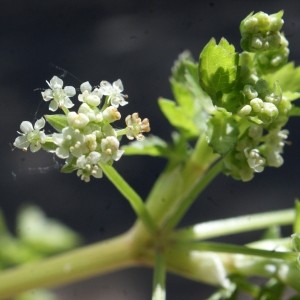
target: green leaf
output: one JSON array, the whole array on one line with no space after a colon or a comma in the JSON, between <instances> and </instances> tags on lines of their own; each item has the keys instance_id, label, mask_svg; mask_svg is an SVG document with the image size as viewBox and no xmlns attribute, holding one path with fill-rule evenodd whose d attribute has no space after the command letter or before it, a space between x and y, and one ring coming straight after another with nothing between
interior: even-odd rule
<instances>
[{"instance_id":1,"label":"green leaf","mask_svg":"<svg viewBox=\"0 0 300 300\"><path fill-rule=\"evenodd\" d=\"M233 118L229 116L227 116L223 113L218 111L208 121L207 138L209 144L213 149L213 151L223 156L231 150L236 144L239 132L238 129L237 124Z\"/></svg>"},{"instance_id":2,"label":"green leaf","mask_svg":"<svg viewBox=\"0 0 300 300\"><path fill-rule=\"evenodd\" d=\"M191 119L180 106L176 106L176 102L162 98L160 98L158 103L159 103L160 108L166 117L173 126L177 128L180 132L186 136L186 138L194 138L198 136L199 132L199 130L195 124Z\"/></svg>"},{"instance_id":3,"label":"green leaf","mask_svg":"<svg viewBox=\"0 0 300 300\"><path fill-rule=\"evenodd\" d=\"M272 83L278 80L283 93L288 91L291 92L300 92L300 67L295 68L294 64L295 63L291 62L281 68L281 69L274 73L263 76L263 78L267 81Z\"/></svg>"},{"instance_id":4,"label":"green leaf","mask_svg":"<svg viewBox=\"0 0 300 300\"><path fill-rule=\"evenodd\" d=\"M292 107L288 113L289 116L300 116L300 107L299 107L292 105Z\"/></svg>"},{"instance_id":5,"label":"green leaf","mask_svg":"<svg viewBox=\"0 0 300 300\"><path fill-rule=\"evenodd\" d=\"M186 50L187 51L185 51L179 55L178 60L175 61L174 65L171 70L172 72L172 77L175 81L180 82L185 82L186 66L186 62L194 62L194 60L190 52Z\"/></svg>"},{"instance_id":6,"label":"green leaf","mask_svg":"<svg viewBox=\"0 0 300 300\"><path fill-rule=\"evenodd\" d=\"M283 91L282 96L286 98L290 101L292 101L296 100L300 98L300 94L299 92L295 92L285 91L287 92L284 92Z\"/></svg>"},{"instance_id":7,"label":"green leaf","mask_svg":"<svg viewBox=\"0 0 300 300\"><path fill-rule=\"evenodd\" d=\"M186 115L192 117L194 114L195 99L193 98L191 93L189 89L182 83L175 81L172 77L170 81L171 83L172 89L175 99L178 104L182 109Z\"/></svg>"},{"instance_id":8,"label":"green leaf","mask_svg":"<svg viewBox=\"0 0 300 300\"><path fill-rule=\"evenodd\" d=\"M59 132L61 132L63 128L68 127L69 125L67 121L67 117L64 115L46 115L44 116L47 121L53 128Z\"/></svg>"},{"instance_id":9,"label":"green leaf","mask_svg":"<svg viewBox=\"0 0 300 300\"><path fill-rule=\"evenodd\" d=\"M75 167L77 159L76 157L71 157L71 159L68 159L68 160L64 166L62 167L61 172L66 173L70 173L78 169Z\"/></svg>"},{"instance_id":10,"label":"green leaf","mask_svg":"<svg viewBox=\"0 0 300 300\"><path fill-rule=\"evenodd\" d=\"M39 252L47 254L55 253L67 250L73 248L81 243L81 239L78 234L61 223L57 221L52 219L48 219L42 211L38 207L34 206L27 206L22 209L19 214L17 219L17 223L18 233L22 242Z\"/></svg>"},{"instance_id":11,"label":"green leaf","mask_svg":"<svg viewBox=\"0 0 300 300\"><path fill-rule=\"evenodd\" d=\"M52 142L46 142L43 144L41 144L42 148L46 151L52 152L56 152L55 151L58 146Z\"/></svg>"},{"instance_id":12,"label":"green leaf","mask_svg":"<svg viewBox=\"0 0 300 300\"><path fill-rule=\"evenodd\" d=\"M122 146L122 150L126 150L124 154L129 155L142 155L159 156L168 157L168 145L165 141L158 137L153 135L150 135L143 140L141 141L136 141L132 142L128 145Z\"/></svg>"},{"instance_id":13,"label":"green leaf","mask_svg":"<svg viewBox=\"0 0 300 300\"><path fill-rule=\"evenodd\" d=\"M211 39L209 43L205 47L200 55L199 68L199 72L200 84L204 91L206 91L214 101L217 93L228 93L232 91L236 80L237 73L238 57L238 53L235 53L234 47L228 43L226 39L222 38L218 46L215 39Z\"/></svg>"}]
</instances>

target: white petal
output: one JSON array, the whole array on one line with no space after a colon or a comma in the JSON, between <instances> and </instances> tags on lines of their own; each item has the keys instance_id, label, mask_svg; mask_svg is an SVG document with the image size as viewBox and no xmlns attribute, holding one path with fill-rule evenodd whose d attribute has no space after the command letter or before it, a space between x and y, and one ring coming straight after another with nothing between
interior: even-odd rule
<instances>
[{"instance_id":1,"label":"white petal","mask_svg":"<svg viewBox=\"0 0 300 300\"><path fill-rule=\"evenodd\" d=\"M117 154L115 158L113 159L116 161L118 161L120 159L124 152L124 150L117 150Z\"/></svg>"},{"instance_id":2,"label":"white petal","mask_svg":"<svg viewBox=\"0 0 300 300\"><path fill-rule=\"evenodd\" d=\"M53 133L52 137L53 141L56 145L61 146L63 141L63 134L57 133Z\"/></svg>"},{"instance_id":3,"label":"white petal","mask_svg":"<svg viewBox=\"0 0 300 300\"><path fill-rule=\"evenodd\" d=\"M18 137L17 137L14 143L12 144L16 147L20 149L27 148L29 146L30 142L28 141L26 136L20 136Z\"/></svg>"},{"instance_id":4,"label":"white petal","mask_svg":"<svg viewBox=\"0 0 300 300\"><path fill-rule=\"evenodd\" d=\"M74 87L70 86L66 86L64 89L65 94L69 97L71 97L75 95L76 93L76 91Z\"/></svg>"},{"instance_id":5,"label":"white petal","mask_svg":"<svg viewBox=\"0 0 300 300\"><path fill-rule=\"evenodd\" d=\"M56 152L56 155L60 158L65 159L69 156L69 152L66 148L60 147L58 147L55 152Z\"/></svg>"},{"instance_id":6,"label":"white petal","mask_svg":"<svg viewBox=\"0 0 300 300\"><path fill-rule=\"evenodd\" d=\"M96 174L92 174L92 176L94 176L96 178L102 178L103 176L102 170L100 167L96 172Z\"/></svg>"},{"instance_id":7,"label":"white petal","mask_svg":"<svg viewBox=\"0 0 300 300\"><path fill-rule=\"evenodd\" d=\"M86 90L90 92L91 92L92 88L92 87L88 81L83 83L82 83L80 87L80 89L82 93Z\"/></svg>"},{"instance_id":8,"label":"white petal","mask_svg":"<svg viewBox=\"0 0 300 300\"><path fill-rule=\"evenodd\" d=\"M104 95L110 95L113 91L112 85L109 82L105 81L101 81L100 83L100 87L101 91L103 94Z\"/></svg>"},{"instance_id":9,"label":"white petal","mask_svg":"<svg viewBox=\"0 0 300 300\"><path fill-rule=\"evenodd\" d=\"M42 116L42 118L36 121L34 127L34 129L38 130L42 129L45 125L45 120Z\"/></svg>"},{"instance_id":10,"label":"white petal","mask_svg":"<svg viewBox=\"0 0 300 300\"><path fill-rule=\"evenodd\" d=\"M53 89L58 88L62 88L63 86L63 81L59 78L56 76L54 76L50 81L50 87Z\"/></svg>"},{"instance_id":11,"label":"white petal","mask_svg":"<svg viewBox=\"0 0 300 300\"><path fill-rule=\"evenodd\" d=\"M39 135L39 139L41 144L44 144L46 140L46 136L44 132L40 132Z\"/></svg>"},{"instance_id":12,"label":"white petal","mask_svg":"<svg viewBox=\"0 0 300 300\"><path fill-rule=\"evenodd\" d=\"M101 154L97 152L94 151L92 152L88 155L90 158L91 163L93 164L97 164L101 157Z\"/></svg>"},{"instance_id":13,"label":"white petal","mask_svg":"<svg viewBox=\"0 0 300 300\"><path fill-rule=\"evenodd\" d=\"M83 169L84 169L86 164L86 160L85 155L81 155L83 156L80 156L77 160L76 164L78 168Z\"/></svg>"},{"instance_id":14,"label":"white petal","mask_svg":"<svg viewBox=\"0 0 300 300\"><path fill-rule=\"evenodd\" d=\"M113 88L119 92L122 92L123 90L123 85L121 80L119 78L117 81L113 82Z\"/></svg>"},{"instance_id":15,"label":"white petal","mask_svg":"<svg viewBox=\"0 0 300 300\"><path fill-rule=\"evenodd\" d=\"M28 121L23 121L20 126L21 131L25 133L26 134L30 133L29 132L33 131L33 127L31 123Z\"/></svg>"},{"instance_id":16,"label":"white petal","mask_svg":"<svg viewBox=\"0 0 300 300\"><path fill-rule=\"evenodd\" d=\"M53 97L53 93L51 89L49 89L45 90L45 91L41 93L44 100L47 101L51 100Z\"/></svg>"},{"instance_id":17,"label":"white petal","mask_svg":"<svg viewBox=\"0 0 300 300\"><path fill-rule=\"evenodd\" d=\"M100 98L96 95L91 95L93 94L89 95L86 98L86 103L87 103L92 106L96 106L100 105Z\"/></svg>"},{"instance_id":18,"label":"white petal","mask_svg":"<svg viewBox=\"0 0 300 300\"><path fill-rule=\"evenodd\" d=\"M32 151L33 153L38 151L39 149L40 151L41 145L38 141L37 143L31 143L30 146L31 153Z\"/></svg>"},{"instance_id":19,"label":"white petal","mask_svg":"<svg viewBox=\"0 0 300 300\"><path fill-rule=\"evenodd\" d=\"M54 111L56 111L58 109L58 105L56 101L54 100L53 99L50 103L49 108L49 110Z\"/></svg>"},{"instance_id":20,"label":"white petal","mask_svg":"<svg viewBox=\"0 0 300 300\"><path fill-rule=\"evenodd\" d=\"M63 106L67 108L70 108L74 106L73 102L67 97L65 97L63 101Z\"/></svg>"}]
</instances>

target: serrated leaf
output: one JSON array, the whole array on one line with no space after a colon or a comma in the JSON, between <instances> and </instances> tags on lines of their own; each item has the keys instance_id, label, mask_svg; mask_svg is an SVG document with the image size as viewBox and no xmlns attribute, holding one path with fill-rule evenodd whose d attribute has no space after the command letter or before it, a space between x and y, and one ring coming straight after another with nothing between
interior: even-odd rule
<instances>
[{"instance_id":1,"label":"serrated leaf","mask_svg":"<svg viewBox=\"0 0 300 300\"><path fill-rule=\"evenodd\" d=\"M191 119L180 106L176 106L176 102L162 98L160 98L158 102L161 110L172 125L177 128L180 132L186 136L186 138L194 138L198 136L199 132L199 130L195 124Z\"/></svg>"},{"instance_id":2,"label":"serrated leaf","mask_svg":"<svg viewBox=\"0 0 300 300\"><path fill-rule=\"evenodd\" d=\"M289 116L300 116L300 107L299 107L292 105L292 107L288 113Z\"/></svg>"},{"instance_id":3,"label":"serrated leaf","mask_svg":"<svg viewBox=\"0 0 300 300\"><path fill-rule=\"evenodd\" d=\"M237 141L238 135L239 133L237 125L234 119L225 115L221 112L216 112L215 115L210 118L208 122L207 135L207 139L209 144L213 149L213 151L223 156L231 150L235 145Z\"/></svg>"},{"instance_id":4,"label":"serrated leaf","mask_svg":"<svg viewBox=\"0 0 300 300\"><path fill-rule=\"evenodd\" d=\"M214 101L216 95L218 92L227 93L231 92L234 86L236 80L237 72L238 59L238 55L235 51L234 47L228 43L226 39L222 38L218 46L214 38L210 40L210 41L204 48L200 55L199 66L199 72L200 84L204 91L208 93Z\"/></svg>"},{"instance_id":5,"label":"serrated leaf","mask_svg":"<svg viewBox=\"0 0 300 300\"><path fill-rule=\"evenodd\" d=\"M59 132L62 132L62 129L69 126L68 122L67 121L67 117L64 115L46 115L44 116L47 121L53 128Z\"/></svg>"}]
</instances>

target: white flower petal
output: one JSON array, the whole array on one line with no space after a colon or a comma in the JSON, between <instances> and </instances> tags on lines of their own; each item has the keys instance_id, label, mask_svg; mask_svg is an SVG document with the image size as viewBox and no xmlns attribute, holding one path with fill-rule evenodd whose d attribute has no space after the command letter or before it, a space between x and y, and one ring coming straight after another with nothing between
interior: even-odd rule
<instances>
[{"instance_id":1,"label":"white flower petal","mask_svg":"<svg viewBox=\"0 0 300 300\"><path fill-rule=\"evenodd\" d=\"M69 151L66 149L62 147L58 147L55 152L56 152L56 154L59 158L66 159L69 155Z\"/></svg>"},{"instance_id":2,"label":"white flower petal","mask_svg":"<svg viewBox=\"0 0 300 300\"><path fill-rule=\"evenodd\" d=\"M49 89L45 90L45 91L41 93L43 98L45 101L49 101L49 100L53 99L53 93L51 89Z\"/></svg>"},{"instance_id":3,"label":"white flower petal","mask_svg":"<svg viewBox=\"0 0 300 300\"><path fill-rule=\"evenodd\" d=\"M49 84L52 89L58 88L62 88L63 86L63 81L61 79L56 76L55 76L50 80L50 84Z\"/></svg>"},{"instance_id":4,"label":"white flower petal","mask_svg":"<svg viewBox=\"0 0 300 300\"><path fill-rule=\"evenodd\" d=\"M67 108L70 108L74 106L73 102L67 97L65 97L63 101L62 105Z\"/></svg>"},{"instance_id":5,"label":"white flower petal","mask_svg":"<svg viewBox=\"0 0 300 300\"><path fill-rule=\"evenodd\" d=\"M31 123L28 121L23 121L20 126L21 131L25 133L26 134L30 133L29 132L33 131L33 127Z\"/></svg>"},{"instance_id":6,"label":"white flower petal","mask_svg":"<svg viewBox=\"0 0 300 300\"><path fill-rule=\"evenodd\" d=\"M92 176L94 176L96 178L102 178L103 176L102 169L100 168L95 172L97 173L93 173Z\"/></svg>"},{"instance_id":7,"label":"white flower petal","mask_svg":"<svg viewBox=\"0 0 300 300\"><path fill-rule=\"evenodd\" d=\"M72 86L66 86L64 89L65 94L69 97L71 97L75 95L76 93L76 91L74 87Z\"/></svg>"},{"instance_id":8,"label":"white flower petal","mask_svg":"<svg viewBox=\"0 0 300 300\"><path fill-rule=\"evenodd\" d=\"M34 129L38 130L42 129L45 125L45 120L42 116L42 118L36 121L34 127Z\"/></svg>"},{"instance_id":9,"label":"white flower petal","mask_svg":"<svg viewBox=\"0 0 300 300\"><path fill-rule=\"evenodd\" d=\"M113 87L116 91L121 92L123 91L123 85L121 80L119 78L117 81L113 82Z\"/></svg>"},{"instance_id":10,"label":"white flower petal","mask_svg":"<svg viewBox=\"0 0 300 300\"><path fill-rule=\"evenodd\" d=\"M101 154L97 152L94 151L92 152L88 155L90 158L90 162L93 164L97 164L101 157Z\"/></svg>"},{"instance_id":11,"label":"white flower petal","mask_svg":"<svg viewBox=\"0 0 300 300\"><path fill-rule=\"evenodd\" d=\"M88 81L83 83L82 83L80 87L80 89L82 93L86 90L89 92L91 92L92 88L92 87Z\"/></svg>"},{"instance_id":12,"label":"white flower petal","mask_svg":"<svg viewBox=\"0 0 300 300\"><path fill-rule=\"evenodd\" d=\"M49 108L49 110L54 111L56 111L58 109L58 105L56 101L54 100L53 99L50 103Z\"/></svg>"},{"instance_id":13,"label":"white flower petal","mask_svg":"<svg viewBox=\"0 0 300 300\"><path fill-rule=\"evenodd\" d=\"M63 134L57 133L53 133L52 137L53 141L56 145L61 146L63 141Z\"/></svg>"},{"instance_id":14,"label":"white flower petal","mask_svg":"<svg viewBox=\"0 0 300 300\"><path fill-rule=\"evenodd\" d=\"M30 146L31 153L32 151L33 153L38 151L39 149L40 151L41 146L42 145L38 142L34 143L31 143Z\"/></svg>"},{"instance_id":15,"label":"white flower petal","mask_svg":"<svg viewBox=\"0 0 300 300\"><path fill-rule=\"evenodd\" d=\"M14 143L12 144L16 147L20 149L27 148L29 146L30 142L28 141L26 136L20 136L18 137L17 137Z\"/></svg>"}]
</instances>

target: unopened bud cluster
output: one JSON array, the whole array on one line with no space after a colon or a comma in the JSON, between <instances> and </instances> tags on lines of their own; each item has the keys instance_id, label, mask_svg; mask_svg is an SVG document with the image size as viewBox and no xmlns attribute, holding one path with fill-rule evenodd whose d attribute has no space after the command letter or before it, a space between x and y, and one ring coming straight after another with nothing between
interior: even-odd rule
<instances>
[{"instance_id":1,"label":"unopened bud cluster","mask_svg":"<svg viewBox=\"0 0 300 300\"><path fill-rule=\"evenodd\" d=\"M241 70L239 80L239 86L243 88L239 92L239 96L235 100L238 105L236 111L230 111L235 114L240 118L233 117L241 124L244 131L240 136L236 145L226 156L224 160L225 164L225 172L236 178L245 181L252 179L254 172L262 172L266 166L279 167L283 164L283 159L281 155L288 135L288 130L282 130L288 119L288 114L291 107L290 101L282 95L280 82L275 81L271 90L268 82L262 78L263 74L271 73L283 66L287 60L289 51L287 50L288 43L284 37L279 32L283 24L282 16L283 12L271 15L260 12L256 14L250 14L246 19L242 21L240 28L242 35L242 46L247 52L240 53L240 62Z\"/></svg>"},{"instance_id":2,"label":"unopened bud cluster","mask_svg":"<svg viewBox=\"0 0 300 300\"><path fill-rule=\"evenodd\" d=\"M37 121L33 127L31 123L27 121L21 123L21 132L19 137L14 141L14 146L26 151L29 146L32 152L37 152L41 147L50 152L54 152L59 158L66 159L66 163L61 171L68 172L76 170L79 177L86 182L90 181L90 176L97 178L102 178L102 171L99 164L105 164L112 165L114 161L118 161L124 152L124 150L120 150L120 139L122 135L125 135L131 140L135 138L141 141L144 137L142 133L151 131L148 119L141 120L136 112L125 118L127 128L115 130L111 124L116 121L121 119L121 115L117 107L126 105L128 103L125 99L129 96L122 94L123 86L120 79L111 84L106 81L101 81L100 86L93 89L89 82L81 83L78 99L81 104L77 112L67 110L75 106L69 98L76 94L75 88L70 86L63 87L63 81L59 78L55 76L48 82L50 88L42 92L42 96L45 101L50 101L49 109L54 112L59 108L63 109L64 115L49 115L45 117L49 124L53 126L58 132L52 134L46 135L42 129L46 123L44 117ZM104 103L100 109L101 101L104 96Z\"/></svg>"},{"instance_id":3,"label":"unopened bud cluster","mask_svg":"<svg viewBox=\"0 0 300 300\"><path fill-rule=\"evenodd\" d=\"M269 50L275 50L281 47L281 37L279 32L281 29L284 23L282 19L283 11L277 13L272 15L269 15L263 12L259 12L253 15L253 12L241 22L240 28L241 36L242 36L241 45L244 50L249 52L253 52Z\"/></svg>"}]
</instances>

